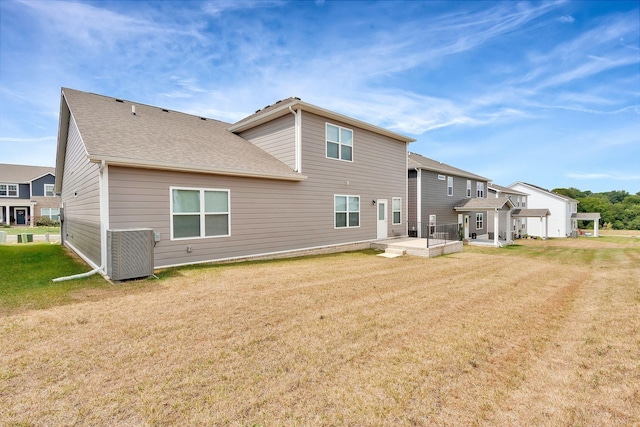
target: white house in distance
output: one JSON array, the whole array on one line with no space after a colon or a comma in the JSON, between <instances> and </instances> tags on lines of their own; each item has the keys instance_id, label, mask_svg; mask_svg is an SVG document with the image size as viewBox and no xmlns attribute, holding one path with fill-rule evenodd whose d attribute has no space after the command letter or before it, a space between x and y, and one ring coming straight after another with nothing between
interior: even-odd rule
<instances>
[{"instance_id":1,"label":"white house in distance","mask_svg":"<svg viewBox=\"0 0 640 427\"><path fill-rule=\"evenodd\" d=\"M546 209L550 212L548 216L538 218L526 217L526 226L527 234L531 236L546 237L571 237L577 229L577 220L580 219L577 213L577 207L578 201L569 197L550 191L532 184L521 182L515 182L507 187L513 190L528 194L527 198L528 208L533 210L540 209ZM597 236L597 227L594 234Z\"/></svg>"}]
</instances>

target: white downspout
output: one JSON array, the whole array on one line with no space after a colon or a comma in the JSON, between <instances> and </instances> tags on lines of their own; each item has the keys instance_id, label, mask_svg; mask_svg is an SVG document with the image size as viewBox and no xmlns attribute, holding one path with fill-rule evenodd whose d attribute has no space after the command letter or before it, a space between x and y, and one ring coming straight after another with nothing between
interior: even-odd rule
<instances>
[{"instance_id":1,"label":"white downspout","mask_svg":"<svg viewBox=\"0 0 640 427\"><path fill-rule=\"evenodd\" d=\"M416 217L417 221L416 225L417 229L417 238L422 238L421 232L422 228L422 222L421 198L422 193L421 192L422 185L421 176L421 168L416 168L417 174L417 179L416 188L417 196Z\"/></svg>"},{"instance_id":2,"label":"white downspout","mask_svg":"<svg viewBox=\"0 0 640 427\"><path fill-rule=\"evenodd\" d=\"M294 154L294 170L299 173L301 173L301 119L302 111L300 110L294 111L290 105L288 110L294 115L295 119L295 128L294 135L295 133Z\"/></svg>"},{"instance_id":3,"label":"white downspout","mask_svg":"<svg viewBox=\"0 0 640 427\"><path fill-rule=\"evenodd\" d=\"M108 205L105 205L104 200L108 200L108 186L104 177L106 165L105 161L102 159L99 171L100 215L101 257L101 265L90 271L70 276L61 277L52 279L53 282L58 282L88 277L97 273L106 274L106 264L107 260L106 251L106 231L108 228Z\"/></svg>"}]
</instances>

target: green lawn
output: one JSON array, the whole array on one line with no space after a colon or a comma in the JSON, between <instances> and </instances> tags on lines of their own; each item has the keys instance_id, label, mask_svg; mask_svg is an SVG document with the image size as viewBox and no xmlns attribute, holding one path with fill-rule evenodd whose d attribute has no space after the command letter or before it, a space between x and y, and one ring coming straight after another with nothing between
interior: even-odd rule
<instances>
[{"instance_id":1,"label":"green lawn","mask_svg":"<svg viewBox=\"0 0 640 427\"><path fill-rule=\"evenodd\" d=\"M8 235L15 235L25 233L30 233L36 235L44 235L48 233L51 234L60 234L60 227L21 227L14 226L10 227L4 227L0 228L0 231L6 231Z\"/></svg>"},{"instance_id":2,"label":"green lawn","mask_svg":"<svg viewBox=\"0 0 640 427\"><path fill-rule=\"evenodd\" d=\"M0 245L0 259L2 263L0 270L0 312L6 312L18 309L44 308L67 303L78 299L73 297L73 293L83 289L112 286L102 278L99 274L86 278L54 283L52 279L58 277L72 275L89 271L90 267L67 254L67 249L59 245L43 244L31 244L27 245Z\"/></svg>"}]
</instances>

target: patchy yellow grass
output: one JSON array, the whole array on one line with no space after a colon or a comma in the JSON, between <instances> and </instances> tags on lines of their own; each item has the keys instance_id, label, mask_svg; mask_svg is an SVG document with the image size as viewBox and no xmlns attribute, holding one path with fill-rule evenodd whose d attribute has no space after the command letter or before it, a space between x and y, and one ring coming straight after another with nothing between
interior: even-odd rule
<instances>
[{"instance_id":1,"label":"patchy yellow grass","mask_svg":"<svg viewBox=\"0 0 640 427\"><path fill-rule=\"evenodd\" d=\"M243 425L286 426L328 425L399 426L424 425L582 425L619 426L638 425L640 411L640 243L600 248L593 242L612 243L603 239L557 239L545 242L530 241L512 249L475 249L467 246L464 253L432 259L408 257L385 259L361 252L285 261L185 269L155 284L156 289L0 317L0 425Z\"/></svg>"}]
</instances>

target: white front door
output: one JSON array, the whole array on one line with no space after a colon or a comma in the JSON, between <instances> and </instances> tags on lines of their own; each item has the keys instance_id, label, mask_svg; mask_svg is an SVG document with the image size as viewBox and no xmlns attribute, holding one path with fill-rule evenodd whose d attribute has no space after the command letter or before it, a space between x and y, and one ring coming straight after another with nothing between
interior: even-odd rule
<instances>
[{"instance_id":1,"label":"white front door","mask_svg":"<svg viewBox=\"0 0 640 427\"><path fill-rule=\"evenodd\" d=\"M387 199L377 199L377 239L384 239L388 237L388 230Z\"/></svg>"},{"instance_id":2,"label":"white front door","mask_svg":"<svg viewBox=\"0 0 640 427\"><path fill-rule=\"evenodd\" d=\"M464 239L469 239L469 215L464 215Z\"/></svg>"}]
</instances>

